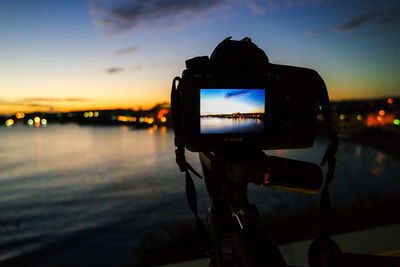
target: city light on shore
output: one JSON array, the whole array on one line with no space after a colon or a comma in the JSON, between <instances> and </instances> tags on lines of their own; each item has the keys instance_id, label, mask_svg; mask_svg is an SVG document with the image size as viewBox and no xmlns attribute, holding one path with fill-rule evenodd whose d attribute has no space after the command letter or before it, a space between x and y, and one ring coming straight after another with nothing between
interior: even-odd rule
<instances>
[{"instance_id":1,"label":"city light on shore","mask_svg":"<svg viewBox=\"0 0 400 267\"><path fill-rule=\"evenodd\" d=\"M13 125L14 124L14 120L12 119L8 119L5 123L6 126L8 127Z\"/></svg>"},{"instance_id":2,"label":"city light on shore","mask_svg":"<svg viewBox=\"0 0 400 267\"><path fill-rule=\"evenodd\" d=\"M23 119L25 116L25 114L21 112L17 112L19 113L16 113L16 118L19 119Z\"/></svg>"}]
</instances>

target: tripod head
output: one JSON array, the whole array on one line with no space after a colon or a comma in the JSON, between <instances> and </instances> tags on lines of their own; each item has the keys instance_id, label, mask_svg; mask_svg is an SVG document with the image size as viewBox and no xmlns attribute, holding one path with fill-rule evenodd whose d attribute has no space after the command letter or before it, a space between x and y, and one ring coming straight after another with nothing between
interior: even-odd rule
<instances>
[{"instance_id":1,"label":"tripod head","mask_svg":"<svg viewBox=\"0 0 400 267\"><path fill-rule=\"evenodd\" d=\"M200 156L207 191L213 205L209 208L207 221L210 231L211 249L210 258L213 267L234 266L240 262L239 266L263 266L266 261L273 266L286 266L278 249L270 240L267 233L259 227L259 215L257 207L249 203L247 189L249 183L306 193L315 193L320 187L322 183L322 171L318 165L300 161L268 156L259 150L246 151L202 152ZM268 258L264 257L268 254Z\"/></svg>"}]
</instances>

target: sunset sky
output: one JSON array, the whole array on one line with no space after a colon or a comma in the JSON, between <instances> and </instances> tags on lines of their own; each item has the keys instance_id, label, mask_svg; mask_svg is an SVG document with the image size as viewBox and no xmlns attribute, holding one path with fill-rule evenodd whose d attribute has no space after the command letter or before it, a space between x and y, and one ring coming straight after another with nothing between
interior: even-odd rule
<instances>
[{"instance_id":1,"label":"sunset sky","mask_svg":"<svg viewBox=\"0 0 400 267\"><path fill-rule=\"evenodd\" d=\"M265 51L272 63L301 66L316 69L326 82L332 99L364 98L400 95L400 1L370 0L331 1L327 0L125 0L86 0L17 0L0 2L0 114L9 114L19 111L61 111L100 108L148 108L157 103L168 101L173 76L180 75L185 66L185 60L192 57L211 54L216 45L229 35L238 40L248 36Z\"/></svg>"}]
</instances>

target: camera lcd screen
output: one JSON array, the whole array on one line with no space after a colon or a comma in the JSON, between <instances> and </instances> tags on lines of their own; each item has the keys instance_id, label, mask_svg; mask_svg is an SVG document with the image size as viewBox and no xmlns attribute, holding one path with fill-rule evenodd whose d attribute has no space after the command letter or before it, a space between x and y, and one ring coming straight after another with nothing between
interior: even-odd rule
<instances>
[{"instance_id":1,"label":"camera lcd screen","mask_svg":"<svg viewBox=\"0 0 400 267\"><path fill-rule=\"evenodd\" d=\"M215 134L260 133L264 133L265 104L265 89L200 89L200 134Z\"/></svg>"}]
</instances>

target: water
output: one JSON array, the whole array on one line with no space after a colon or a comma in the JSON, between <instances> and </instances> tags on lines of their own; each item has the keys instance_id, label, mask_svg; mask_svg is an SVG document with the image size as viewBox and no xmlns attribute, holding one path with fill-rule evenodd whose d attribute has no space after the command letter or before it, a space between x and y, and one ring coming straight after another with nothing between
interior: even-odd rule
<instances>
[{"instance_id":1,"label":"water","mask_svg":"<svg viewBox=\"0 0 400 267\"><path fill-rule=\"evenodd\" d=\"M98 253L110 259L126 260L132 254L133 246L144 232L148 231L154 223L169 222L180 216L184 218L187 212L184 205L179 205L175 208L164 204L166 199L171 203L184 203L183 184L173 160L174 151L171 142L171 133L165 130L157 131L140 130L134 131L125 127L82 127L74 125L66 126L49 126L45 128L28 128L22 127L0 128L1 143L0 152L0 244L5 244L1 249L0 259L4 259L24 252L68 239L73 235L86 235L83 239L79 238L65 250L77 250L77 258L84 257L94 241ZM86 236L92 229L97 229L91 235ZM102 232L102 237L97 236L97 232ZM114 248L110 243L117 243Z\"/></svg>"},{"instance_id":2,"label":"water","mask_svg":"<svg viewBox=\"0 0 400 267\"><path fill-rule=\"evenodd\" d=\"M97 264L121 265L133 262L133 253L143 235L160 229L162 226L193 219L186 202L184 190L184 175L180 173L174 159L173 134L169 129L153 130L134 130L127 127L91 127L72 125L50 125L45 128L30 128L22 126L0 128L0 261L39 249L51 250L43 259L43 265L80 265ZM338 167L331 189L333 202L337 199L351 201L364 193L377 191L385 195L398 194L400 183L397 176L400 170L399 162L374 149L351 143L343 143L338 152ZM310 203L318 200L318 196L311 196L250 186L249 199L258 205L262 213L277 213L288 208L305 209ZM287 150L268 152L274 155L310 161L319 162L325 150L326 139L319 138L311 150ZM195 179L199 202L199 214L204 215L209 203L202 180ZM196 170L201 170L197 154L187 152L187 157Z\"/></svg>"},{"instance_id":3,"label":"water","mask_svg":"<svg viewBox=\"0 0 400 267\"><path fill-rule=\"evenodd\" d=\"M230 133L260 133L264 132L264 121L260 119L250 118L240 118L242 119L234 118L229 118L207 117L202 117L200 122L201 130L201 134L207 134Z\"/></svg>"}]
</instances>

